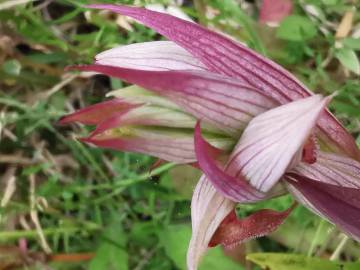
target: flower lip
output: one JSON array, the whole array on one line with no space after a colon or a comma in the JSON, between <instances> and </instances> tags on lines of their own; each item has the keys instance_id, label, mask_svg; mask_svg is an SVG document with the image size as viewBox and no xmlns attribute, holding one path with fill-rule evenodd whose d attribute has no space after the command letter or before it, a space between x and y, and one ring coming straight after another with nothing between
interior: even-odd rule
<instances>
[{"instance_id":1,"label":"flower lip","mask_svg":"<svg viewBox=\"0 0 360 270\"><path fill-rule=\"evenodd\" d=\"M235 210L230 213L223 221L213 236L209 244L209 247L213 247L220 244L227 248L231 248L244 242L249 240L267 235L276 230L285 220L297 205L295 201L289 208L283 211L277 211L270 209L262 209L257 211L244 219L238 219Z\"/></svg>"}]
</instances>

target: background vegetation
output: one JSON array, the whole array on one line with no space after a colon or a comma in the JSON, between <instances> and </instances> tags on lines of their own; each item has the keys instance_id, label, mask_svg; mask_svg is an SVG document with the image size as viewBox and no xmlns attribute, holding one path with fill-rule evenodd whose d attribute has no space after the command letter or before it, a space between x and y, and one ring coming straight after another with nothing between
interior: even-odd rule
<instances>
[{"instance_id":1,"label":"background vegetation","mask_svg":"<svg viewBox=\"0 0 360 270\"><path fill-rule=\"evenodd\" d=\"M86 77L80 74L71 74L63 71L65 66L77 63L89 63L97 53L118 45L161 39L159 35L127 18L109 13L83 9L81 5L98 1L54 0L35 1L25 0L0 1L0 269L167 269L185 269L185 255L190 235L190 195L199 175L194 169L165 164L149 173L154 158L141 155L98 149L79 143L75 138L87 134L89 130L79 125L64 127L56 124L60 117L79 108L101 101L109 90L121 88L124 82L102 76ZM99 2L168 6L178 5L181 10L196 21L229 34L285 66L314 91L326 94L338 91L338 95L330 107L360 143L360 67L358 58L360 47L360 13L355 9L360 7L358 1L334 0L295 0L292 15L274 29L258 22L259 1L214 0L176 1L167 0L147 1L128 1L104 0ZM224 255L220 247L212 249L202 265L202 269L276 269L360 269L359 263L341 265L327 261L305 259L314 256L333 260L356 261L360 254L360 245L345 238L336 228L316 217L302 207L298 207L282 227L270 236L237 247ZM239 207L239 216L245 216L260 208L286 209L291 198L284 197L261 204ZM291 255L254 254L246 262L245 255L257 252L277 252Z\"/></svg>"}]
</instances>

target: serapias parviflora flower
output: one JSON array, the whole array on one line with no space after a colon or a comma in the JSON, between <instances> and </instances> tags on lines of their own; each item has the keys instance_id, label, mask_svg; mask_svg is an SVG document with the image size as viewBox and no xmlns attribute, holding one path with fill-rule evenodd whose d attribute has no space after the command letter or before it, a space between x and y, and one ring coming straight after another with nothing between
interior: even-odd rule
<instances>
[{"instance_id":1,"label":"serapias parviflora flower","mask_svg":"<svg viewBox=\"0 0 360 270\"><path fill-rule=\"evenodd\" d=\"M326 108L331 98L313 94L291 74L277 64L236 42L196 24L165 14L136 7L109 5L90 5L94 9L105 9L128 16L153 29L170 40L141 43L111 49L98 55L94 64L69 68L84 71L93 71L124 80L135 85L109 93L113 99L80 110L61 119L62 123L79 122L97 127L84 141L102 147L144 153L172 162L193 164L199 167L204 173L197 185L192 200L192 236L187 257L189 270L196 269L201 258L209 246L222 245L231 246L274 231L290 213L292 207L285 211L262 210L242 220L237 220L234 210L237 203L251 203L281 195L288 191L301 203L317 214L327 219L356 240L360 240L360 152L353 138ZM228 157L225 162L218 159L219 153Z\"/></svg>"}]
</instances>

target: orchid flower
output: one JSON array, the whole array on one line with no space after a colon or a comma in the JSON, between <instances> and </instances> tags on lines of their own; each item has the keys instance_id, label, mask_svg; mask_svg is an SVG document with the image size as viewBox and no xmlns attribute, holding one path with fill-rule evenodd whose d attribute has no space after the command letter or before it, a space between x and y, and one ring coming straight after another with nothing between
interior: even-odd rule
<instances>
[{"instance_id":1,"label":"orchid flower","mask_svg":"<svg viewBox=\"0 0 360 270\"><path fill-rule=\"evenodd\" d=\"M169 15L136 7L103 4L88 7L108 10L131 17L166 37L170 40L132 44L111 49L97 55L94 64L70 67L75 70L96 72L124 80L135 85L109 93L112 99L80 110L61 119L62 123L78 122L96 126L95 130L82 141L102 147L148 154L168 161L191 164L201 169L204 173L194 191L191 208L193 234L189 247L187 260L189 270L197 269L200 259L209 247L221 244L227 247L270 233L278 227L289 214L293 206L282 212L264 209L242 220L237 219L234 209L238 203L252 203L290 192L296 200L317 214L333 223L356 240L360 240L360 154L354 139L326 108L332 97L316 96L284 68L237 42L201 26Z\"/></svg>"}]
</instances>

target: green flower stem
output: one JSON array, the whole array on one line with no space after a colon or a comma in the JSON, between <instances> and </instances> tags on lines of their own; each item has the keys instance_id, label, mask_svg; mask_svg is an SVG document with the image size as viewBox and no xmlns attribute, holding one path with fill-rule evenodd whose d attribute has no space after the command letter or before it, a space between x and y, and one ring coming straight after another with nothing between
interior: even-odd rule
<instances>
[{"instance_id":1,"label":"green flower stem","mask_svg":"<svg viewBox=\"0 0 360 270\"><path fill-rule=\"evenodd\" d=\"M337 247L333 253L330 258L330 260L335 261L333 260L338 260L348 241L349 241L349 237L345 235L343 235L342 239Z\"/></svg>"},{"instance_id":2,"label":"green flower stem","mask_svg":"<svg viewBox=\"0 0 360 270\"><path fill-rule=\"evenodd\" d=\"M315 237L317 229L315 228L305 228L297 223L295 219L289 218L278 230L273 233L269 235L269 238L289 248L296 250L301 253L306 254L309 250L312 242ZM355 241L349 241L344 248L343 252L349 256L352 256L356 258L359 257L360 252L360 248ZM319 232L319 236L318 243L325 243L329 236L329 232L334 226L324 221L323 229ZM331 241L328 245L327 249L333 251L338 247L338 243ZM294 237L294 235L299 235L299 237Z\"/></svg>"},{"instance_id":3,"label":"green flower stem","mask_svg":"<svg viewBox=\"0 0 360 270\"><path fill-rule=\"evenodd\" d=\"M52 228L48 228L43 230L44 235L47 236L59 234L72 234L83 231L90 232L96 231L101 229L101 226L98 225L93 223L87 223L83 225L73 226L64 227ZM4 231L0 232L0 242L10 241L19 239L21 238L34 239L38 237L38 234L36 230L19 230L17 231Z\"/></svg>"},{"instance_id":4,"label":"green flower stem","mask_svg":"<svg viewBox=\"0 0 360 270\"><path fill-rule=\"evenodd\" d=\"M312 256L314 252L316 247L319 243L321 233L323 230L325 223L326 222L322 219L320 219L319 224L316 231L315 235L312 242L311 243L309 250L307 254L308 257L310 257Z\"/></svg>"},{"instance_id":5,"label":"green flower stem","mask_svg":"<svg viewBox=\"0 0 360 270\"><path fill-rule=\"evenodd\" d=\"M138 176L138 177L127 179L115 181L114 183L107 183L89 186L80 187L76 187L72 190L75 192L84 192L93 190L110 189L127 187L147 180L152 177L159 175L166 171L167 171L177 165L174 163L167 163L149 172L144 173Z\"/></svg>"}]
</instances>

